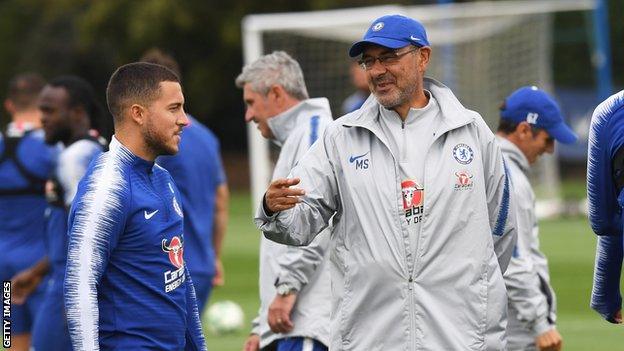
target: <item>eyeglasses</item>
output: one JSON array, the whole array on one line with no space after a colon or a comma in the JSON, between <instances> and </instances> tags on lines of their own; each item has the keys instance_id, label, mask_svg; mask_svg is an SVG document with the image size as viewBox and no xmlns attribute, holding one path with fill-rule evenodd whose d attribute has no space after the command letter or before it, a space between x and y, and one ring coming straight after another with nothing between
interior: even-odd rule
<instances>
[{"instance_id":1,"label":"eyeglasses","mask_svg":"<svg viewBox=\"0 0 624 351\"><path fill-rule=\"evenodd\" d=\"M380 55L376 57L364 57L356 62L361 66L361 68L365 70L371 70L375 63L375 61L379 60L380 64L384 66L392 65L398 63L401 58L402 57L409 53L419 50L419 48L416 48L409 50L399 54L396 50Z\"/></svg>"}]
</instances>

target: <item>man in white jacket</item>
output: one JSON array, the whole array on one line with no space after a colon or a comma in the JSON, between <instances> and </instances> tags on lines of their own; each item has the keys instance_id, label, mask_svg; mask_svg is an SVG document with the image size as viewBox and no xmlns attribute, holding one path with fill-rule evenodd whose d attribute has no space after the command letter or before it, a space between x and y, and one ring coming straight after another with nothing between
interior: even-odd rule
<instances>
[{"instance_id":1,"label":"man in white jacket","mask_svg":"<svg viewBox=\"0 0 624 351\"><path fill-rule=\"evenodd\" d=\"M501 110L501 117L497 135L508 166L509 174L516 199L516 204L518 231L518 241L508 268L504 276L508 294L508 350L560 350L563 341L555 327L556 317L556 298L550 282L547 260L539 248L539 231L535 209L535 196L528 177L531 167L543 153L553 153L555 140L568 144L576 141L576 136L564 122L558 105L547 93L534 86L526 86L515 91L506 98Z\"/></svg>"},{"instance_id":2,"label":"man in white jacket","mask_svg":"<svg viewBox=\"0 0 624 351\"><path fill-rule=\"evenodd\" d=\"M266 350L289 351L326 351L329 343L330 279L326 256L329 240L327 231L317 237L309 246L300 248L283 245L262 238L260 250L260 295L261 305L250 336L244 347L244 351ZM301 69L298 63L284 52L278 51L262 57L244 68L236 80L237 86L243 89L246 106L245 121L256 123L262 135L282 148L274 170L273 179L285 177L308 149L322 134L325 128L332 120L328 99L322 98L309 99Z\"/></svg>"},{"instance_id":3,"label":"man in white jacket","mask_svg":"<svg viewBox=\"0 0 624 351\"><path fill-rule=\"evenodd\" d=\"M464 108L449 89L436 81L424 78L431 51L424 27L413 19L398 15L388 15L375 20L362 39L351 47L350 56L359 56L373 96L358 110L344 116L328 126L324 133L286 178L272 181L256 216L256 224L270 240L293 245L307 245L333 221L330 253L332 288L331 350L505 350L506 306L507 298L502 274L508 264L516 238L514 208L501 151L492 133L478 114Z\"/></svg>"}]
</instances>

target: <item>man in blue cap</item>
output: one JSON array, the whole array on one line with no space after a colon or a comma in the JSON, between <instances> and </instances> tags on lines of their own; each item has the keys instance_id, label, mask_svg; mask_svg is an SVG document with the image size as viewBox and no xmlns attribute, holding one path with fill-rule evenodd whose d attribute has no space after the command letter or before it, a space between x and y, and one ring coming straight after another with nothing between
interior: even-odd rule
<instances>
[{"instance_id":1,"label":"man in blue cap","mask_svg":"<svg viewBox=\"0 0 624 351\"><path fill-rule=\"evenodd\" d=\"M562 345L562 339L555 327L556 317L556 305L555 294L550 283L548 266L546 256L539 250L538 224L535 212L535 196L529 180L530 168L543 153L553 153L555 140L565 144L575 143L577 137L565 123L558 105L547 93L534 86L526 86L515 91L506 98L501 108L501 117L497 134L508 168L508 172L516 199L518 239L509 267L504 276L508 294L508 349L513 350L559 350Z\"/></svg>"},{"instance_id":2,"label":"man in blue cap","mask_svg":"<svg viewBox=\"0 0 624 351\"><path fill-rule=\"evenodd\" d=\"M374 20L362 40L351 46L350 55L356 57L365 73L372 95L361 108L340 118L330 125L292 170L288 178L277 179L271 183L255 219L258 226L270 240L291 245L307 245L332 222L330 253L332 289L331 350L501 350L506 348L506 293L503 276L515 244L515 210L501 151L494 135L478 114L463 107L451 91L441 83L424 77L431 52L424 27L417 21L401 15L390 15Z\"/></svg>"}]
</instances>

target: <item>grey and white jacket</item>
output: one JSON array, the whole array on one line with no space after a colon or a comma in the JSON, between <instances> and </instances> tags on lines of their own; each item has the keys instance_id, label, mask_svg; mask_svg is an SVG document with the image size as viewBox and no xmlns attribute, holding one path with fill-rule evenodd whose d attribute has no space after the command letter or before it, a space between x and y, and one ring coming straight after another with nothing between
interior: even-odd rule
<instances>
[{"instance_id":1,"label":"grey and white jacket","mask_svg":"<svg viewBox=\"0 0 624 351\"><path fill-rule=\"evenodd\" d=\"M435 135L426 157L424 177L425 212L416 247L411 247L404 215L400 177L396 159L388 147L379 125L379 103L371 97L362 108L335 121L292 171L290 176L302 179L299 186L307 192L297 207L268 217L260 207L255 222L269 239L292 245L307 245L328 226L329 219L334 216L331 237L331 273L332 285L331 350L393 350L500 350L505 348L507 298L502 273L507 267L516 239L514 209L501 152L493 134L478 114L463 107L447 87L431 79L425 79L425 87L439 103L442 117L432 129ZM470 176L459 182L459 173Z\"/></svg>"},{"instance_id":2,"label":"grey and white jacket","mask_svg":"<svg viewBox=\"0 0 624 351\"><path fill-rule=\"evenodd\" d=\"M537 219L535 212L535 196L528 177L530 169L529 162L520 149L510 141L502 137L497 137L507 163L513 191L516 201L518 236L518 241L508 268L504 276L509 298L509 310L510 328L508 332L510 340L515 334L520 340L522 335L526 335L530 340L543 333L553 328L556 320L556 306L555 295L550 283L547 259L539 248L539 231Z\"/></svg>"},{"instance_id":3,"label":"grey and white jacket","mask_svg":"<svg viewBox=\"0 0 624 351\"><path fill-rule=\"evenodd\" d=\"M303 247L288 246L271 241L263 237L260 244L260 274L259 281L261 305L258 316L253 322L252 333L259 335L261 339L260 346L265 347L277 339L296 336L309 337L329 345L329 335L330 303L331 299L329 266L326 253L329 243L329 229L313 240L309 246ZM288 110L268 120L268 124L274 136L274 141L281 149L273 174L273 179L285 178L313 143L320 137L327 126L333 121L328 100L324 98L307 99ZM290 333L278 334L271 332L267 319L269 307L276 295L276 283L287 283L298 290L297 301L290 316L295 328Z\"/></svg>"}]
</instances>

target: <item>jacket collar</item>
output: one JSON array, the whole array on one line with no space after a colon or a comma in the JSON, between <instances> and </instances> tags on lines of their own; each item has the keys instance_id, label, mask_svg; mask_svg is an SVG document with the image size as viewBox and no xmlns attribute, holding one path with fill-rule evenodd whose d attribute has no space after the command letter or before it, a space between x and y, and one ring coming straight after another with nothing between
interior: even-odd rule
<instances>
[{"instance_id":1,"label":"jacket collar","mask_svg":"<svg viewBox=\"0 0 624 351\"><path fill-rule=\"evenodd\" d=\"M431 78L424 78L424 89L429 90L438 103L441 111L442 125L440 130L436 133L437 137L449 131L466 125L474 121L475 117L462 105L449 88L436 80ZM348 127L363 127L369 129L374 132L379 136L378 118L380 118L379 109L380 105L372 93L360 109L343 117L342 125Z\"/></svg>"},{"instance_id":2,"label":"jacket collar","mask_svg":"<svg viewBox=\"0 0 624 351\"><path fill-rule=\"evenodd\" d=\"M314 98L301 101L301 102L280 114L268 119L268 125L272 132L274 137L273 141L278 145L282 145L286 140L292 131L302 123L307 123L308 118L315 115L322 116L331 115L329 101L325 98Z\"/></svg>"},{"instance_id":3,"label":"jacket collar","mask_svg":"<svg viewBox=\"0 0 624 351\"><path fill-rule=\"evenodd\" d=\"M530 166L528 160L521 150L512 142L505 138L497 134L496 136L501 148L501 150L505 156L518 165L521 170L528 176L530 170Z\"/></svg>"}]
</instances>

